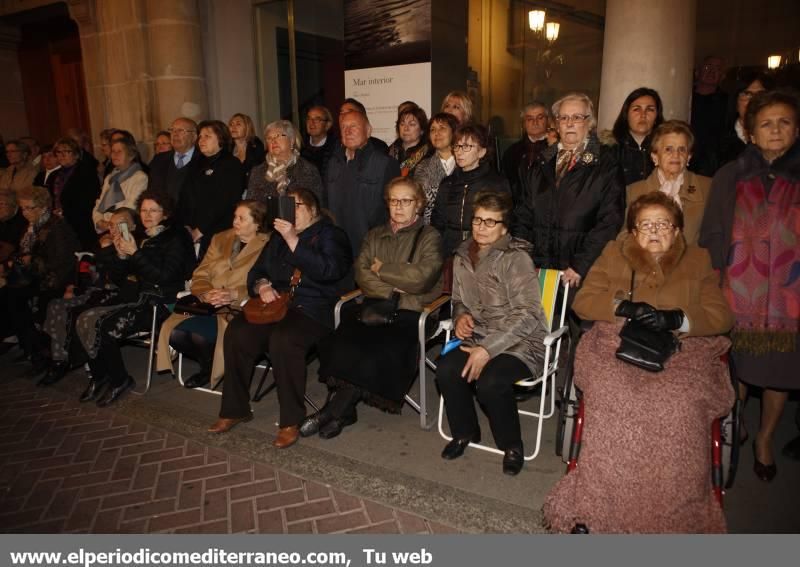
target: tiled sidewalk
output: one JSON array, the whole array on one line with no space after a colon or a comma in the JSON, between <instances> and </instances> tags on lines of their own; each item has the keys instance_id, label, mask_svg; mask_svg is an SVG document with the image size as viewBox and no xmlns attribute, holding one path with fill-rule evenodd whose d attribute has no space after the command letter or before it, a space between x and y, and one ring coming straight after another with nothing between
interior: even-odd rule
<instances>
[{"instance_id":1,"label":"tiled sidewalk","mask_svg":"<svg viewBox=\"0 0 800 567\"><path fill-rule=\"evenodd\" d=\"M42 533L453 533L450 527L371 501L362 499L259 462L248 461L233 454L91 405L82 405L50 390L38 389L28 382L14 381L0 384L0 532Z\"/></svg>"}]
</instances>

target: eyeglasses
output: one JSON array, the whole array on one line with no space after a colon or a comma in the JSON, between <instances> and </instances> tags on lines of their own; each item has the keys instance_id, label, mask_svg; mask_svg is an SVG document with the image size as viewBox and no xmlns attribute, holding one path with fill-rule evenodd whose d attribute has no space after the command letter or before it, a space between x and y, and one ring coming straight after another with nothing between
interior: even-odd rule
<instances>
[{"instance_id":1,"label":"eyeglasses","mask_svg":"<svg viewBox=\"0 0 800 567\"><path fill-rule=\"evenodd\" d=\"M473 226L479 226L482 224L489 228L494 228L498 224L504 224L504 221L490 218L483 218L474 216L471 222Z\"/></svg>"},{"instance_id":2,"label":"eyeglasses","mask_svg":"<svg viewBox=\"0 0 800 567\"><path fill-rule=\"evenodd\" d=\"M42 208L43 207L39 206L34 205L32 206L21 206L20 208L23 212L27 212L34 211L34 210Z\"/></svg>"},{"instance_id":3,"label":"eyeglasses","mask_svg":"<svg viewBox=\"0 0 800 567\"><path fill-rule=\"evenodd\" d=\"M646 233L666 233L674 227L673 223L665 220L652 221L646 220L638 223L636 227L638 231Z\"/></svg>"},{"instance_id":4,"label":"eyeglasses","mask_svg":"<svg viewBox=\"0 0 800 567\"><path fill-rule=\"evenodd\" d=\"M471 149L478 147L477 145L473 144L457 144L453 146L453 151L456 152L468 152L473 150Z\"/></svg>"},{"instance_id":5,"label":"eyeglasses","mask_svg":"<svg viewBox=\"0 0 800 567\"><path fill-rule=\"evenodd\" d=\"M168 131L172 134L185 135L183 134L189 133L193 133L197 131L193 129L175 128L169 128Z\"/></svg>"},{"instance_id":6,"label":"eyeglasses","mask_svg":"<svg viewBox=\"0 0 800 567\"><path fill-rule=\"evenodd\" d=\"M152 209L140 209L140 214L144 215L145 214L158 214L163 212L163 208L156 208Z\"/></svg>"},{"instance_id":7,"label":"eyeglasses","mask_svg":"<svg viewBox=\"0 0 800 567\"><path fill-rule=\"evenodd\" d=\"M277 141L282 138L288 137L286 136L288 135L284 133L280 133L267 137L266 140L269 143Z\"/></svg>"},{"instance_id":8,"label":"eyeglasses","mask_svg":"<svg viewBox=\"0 0 800 567\"><path fill-rule=\"evenodd\" d=\"M568 123L567 124L571 122L575 124L580 124L587 120L590 116L590 114L574 114L572 115L560 115L556 117L556 121L563 123Z\"/></svg>"},{"instance_id":9,"label":"eyeglasses","mask_svg":"<svg viewBox=\"0 0 800 567\"><path fill-rule=\"evenodd\" d=\"M406 208L410 206L417 201L415 199L411 199L407 198L401 199L393 199L391 198L386 200L391 207L399 207Z\"/></svg>"},{"instance_id":10,"label":"eyeglasses","mask_svg":"<svg viewBox=\"0 0 800 567\"><path fill-rule=\"evenodd\" d=\"M327 123L328 121L326 118L322 117L307 117L306 120L307 122L316 123L314 124L321 123Z\"/></svg>"}]
</instances>

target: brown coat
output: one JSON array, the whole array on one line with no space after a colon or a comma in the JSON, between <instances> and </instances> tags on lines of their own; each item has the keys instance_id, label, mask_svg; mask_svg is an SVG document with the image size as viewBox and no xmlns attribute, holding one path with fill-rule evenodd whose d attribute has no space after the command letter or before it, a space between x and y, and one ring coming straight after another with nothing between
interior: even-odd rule
<instances>
[{"instance_id":1,"label":"brown coat","mask_svg":"<svg viewBox=\"0 0 800 567\"><path fill-rule=\"evenodd\" d=\"M422 311L424 305L438 298L442 291L441 276L442 271L441 236L434 227L424 225L420 219L415 223L394 233L388 223L370 230L364 240L358 257L355 263L355 280L362 291L367 297L380 298L389 298L395 288L403 291L400 297L399 308L414 311ZM422 229L412 263L408 262L416 232ZM377 276L370 269L375 257L381 260L382 266Z\"/></svg>"},{"instance_id":2,"label":"brown coat","mask_svg":"<svg viewBox=\"0 0 800 567\"><path fill-rule=\"evenodd\" d=\"M232 305L237 305L243 300L248 298L247 277L249 271L269 239L268 235L259 232L231 261L233 246L237 238L232 228L215 235L212 239L209 248L200 264L192 274L191 294L200 297L209 290L222 288L235 289L237 298ZM169 354L169 337L173 329L190 316L181 314L173 314L162 325L159 337L157 368L159 372L173 369ZM211 378L214 387L224 373L223 339L228 320L220 314L217 318L218 329Z\"/></svg>"},{"instance_id":3,"label":"brown coat","mask_svg":"<svg viewBox=\"0 0 800 567\"><path fill-rule=\"evenodd\" d=\"M684 182L679 191L679 195L684 215L684 226L683 233L687 243L691 245L697 245L699 236L700 228L711 188L711 179L686 170L684 174ZM638 198L643 195L660 190L657 168L645 179L632 184L627 187L626 208L626 219L627 217L627 208Z\"/></svg>"},{"instance_id":4,"label":"brown coat","mask_svg":"<svg viewBox=\"0 0 800 567\"><path fill-rule=\"evenodd\" d=\"M727 302L719 287L719 276L711 267L709 254L705 249L686 245L684 239L679 235L672 247L658 262L636 242L631 234L622 239L609 242L600 257L593 265L575 298L572 309L583 320L615 322L616 301L629 298L632 270L636 271L633 296L633 301L645 302L659 309L682 309L691 325L687 336L706 336L724 334L732 328L734 319Z\"/></svg>"},{"instance_id":5,"label":"brown coat","mask_svg":"<svg viewBox=\"0 0 800 567\"><path fill-rule=\"evenodd\" d=\"M32 163L28 163L21 166L15 172L11 165L4 170L0 169L0 189L9 189L17 191L32 185L37 174L38 170Z\"/></svg>"}]
</instances>

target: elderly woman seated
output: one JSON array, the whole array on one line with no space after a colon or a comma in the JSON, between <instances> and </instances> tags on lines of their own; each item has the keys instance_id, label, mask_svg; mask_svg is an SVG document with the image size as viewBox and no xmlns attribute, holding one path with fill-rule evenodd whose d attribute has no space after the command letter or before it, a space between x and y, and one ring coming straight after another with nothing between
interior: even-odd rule
<instances>
[{"instance_id":1,"label":"elderly woman seated","mask_svg":"<svg viewBox=\"0 0 800 567\"><path fill-rule=\"evenodd\" d=\"M503 473L517 475L524 464L522 437L513 386L516 381L540 374L544 356L543 340L547 330L547 322L541 304L536 271L530 255L531 246L528 242L509 236L508 225L512 204L511 194L490 192L477 195L472 205L472 237L459 246L454 259L453 316L456 337L463 341L460 347L444 355L438 363L436 379L442 394L453 439L444 448L441 457L449 460L461 457L470 442L480 442L481 434L472 393L488 415L490 427L498 448L504 452Z\"/></svg>"},{"instance_id":2,"label":"elderly woman seated","mask_svg":"<svg viewBox=\"0 0 800 567\"><path fill-rule=\"evenodd\" d=\"M689 125L679 120L670 120L663 123L654 130L650 144L651 158L655 166L653 172L645 179L629 185L627 189L627 206L643 195L650 192L661 191L674 199L683 210L684 220L683 236L688 244L696 245L699 237L700 228L711 187L711 179L694 173L686 169L692 153L694 142L694 136Z\"/></svg>"},{"instance_id":3,"label":"elderly woman seated","mask_svg":"<svg viewBox=\"0 0 800 567\"><path fill-rule=\"evenodd\" d=\"M246 199L253 199L266 202L270 198L285 194L294 187L302 187L310 190L320 199L322 194L322 183L319 171L312 163L300 156L301 136L290 121L279 120L266 125L264 132L264 137L267 148L266 160L251 169L246 195Z\"/></svg>"},{"instance_id":4,"label":"elderly woman seated","mask_svg":"<svg viewBox=\"0 0 800 567\"><path fill-rule=\"evenodd\" d=\"M62 296L74 275L74 254L79 248L79 243L75 234L62 218L52 213L52 202L47 189L40 187L28 187L20 190L17 195L20 209L28 224L15 254L5 266L6 285L3 289L3 295L13 330L26 357L34 363L34 374L38 374L46 368L46 360L41 351L46 348L46 339L36 328L36 324L43 321L48 301ZM35 312L32 302L35 298Z\"/></svg>"},{"instance_id":5,"label":"elderly woman seated","mask_svg":"<svg viewBox=\"0 0 800 567\"><path fill-rule=\"evenodd\" d=\"M138 153L135 142L126 138L116 140L111 143L110 158L114 167L111 173L105 178L100 195L93 210L92 215L95 228L98 233L103 233L109 230L110 226L109 222L114 211L122 207L134 209L140 195L148 188L148 176L136 160Z\"/></svg>"},{"instance_id":6,"label":"elderly woman seated","mask_svg":"<svg viewBox=\"0 0 800 567\"><path fill-rule=\"evenodd\" d=\"M729 349L730 341L720 335L730 330L734 321L706 250L686 244L683 234L683 212L673 198L657 191L642 196L630 206L627 217L628 237L608 243L586 278L572 305L580 319L596 322L578 343L574 373L575 385L582 390L585 407L585 425L579 466L562 479L546 498L545 516L552 530L569 532L580 524L594 532L725 532L725 518L713 496L711 482L711 421L728 413L735 399L727 367L719 357ZM675 333L682 341L681 348L667 360L661 373L654 374L614 356L621 343L620 330L626 318L649 331Z\"/></svg>"},{"instance_id":7,"label":"elderly woman seated","mask_svg":"<svg viewBox=\"0 0 800 567\"><path fill-rule=\"evenodd\" d=\"M166 309L162 304L174 302L177 293L182 290L195 264L193 246L187 231L169 222L174 206L169 195L146 190L140 197L139 206L140 221L146 236L138 243L132 236L126 237L123 232L114 236L113 245L117 254L110 268L118 281L124 282L120 294L121 304L94 308L80 315L76 324L81 343L89 358L90 376L86 391L81 398L83 402L97 399L97 406L104 407L115 402L136 385L135 381L128 373L122 357L120 341L135 332L149 330L152 322L154 304L161 305L158 316L166 319ZM107 383L109 388L100 393Z\"/></svg>"},{"instance_id":8,"label":"elderly woman seated","mask_svg":"<svg viewBox=\"0 0 800 567\"><path fill-rule=\"evenodd\" d=\"M344 427L356 422L356 405L361 400L393 413L400 412L404 397L415 377L418 352L417 324L422 307L436 298L441 292L441 238L435 228L423 225L422 214L425 207L425 194L420 184L412 179L398 177L388 184L384 192L391 219L386 225L372 229L365 238L355 265L355 281L368 299L362 308L362 317L342 323L334 334L322 341L319 347L321 376L337 390L327 406L304 421L300 429L301 435L306 436L319 432L320 437L328 439L337 436ZM376 302L395 301L389 311L395 318L388 324L369 325L363 310L374 307Z\"/></svg>"},{"instance_id":9,"label":"elderly woman seated","mask_svg":"<svg viewBox=\"0 0 800 567\"><path fill-rule=\"evenodd\" d=\"M242 300L247 298L247 275L269 239L269 235L264 233L265 204L252 200L246 200L238 203L234 213L233 228L215 235L205 256L192 275L190 303L199 304L210 310L206 315L183 310L178 304L174 313L164 322L159 335L157 371L173 370L169 354L169 346L200 363L200 370L184 383L187 388L203 387L211 380L216 387L224 372L224 359L222 351L225 331L229 320L235 315Z\"/></svg>"},{"instance_id":10,"label":"elderly woman seated","mask_svg":"<svg viewBox=\"0 0 800 567\"><path fill-rule=\"evenodd\" d=\"M299 437L299 425L305 417L304 398L306 387L306 356L333 328L333 311L343 284L351 269L352 259L350 244L345 233L322 212L316 195L308 189L294 188L287 193L295 198L296 210L295 224L281 218L274 221L275 231L247 276L249 295L266 305L278 300L280 295L290 293L291 303L285 316L278 321L261 324L248 322L244 316L235 317L229 324L224 340L225 369L222 401L219 418L207 431L214 433L225 433L238 424L253 419L249 403L249 385L255 364L267 352L271 360L280 406L279 430L273 446L281 449L293 445Z\"/></svg>"}]
</instances>

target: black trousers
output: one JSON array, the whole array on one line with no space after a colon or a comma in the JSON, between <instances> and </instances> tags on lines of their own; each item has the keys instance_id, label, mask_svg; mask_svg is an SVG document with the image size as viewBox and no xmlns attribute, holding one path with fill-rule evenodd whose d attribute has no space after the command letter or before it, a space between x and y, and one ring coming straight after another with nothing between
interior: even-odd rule
<instances>
[{"instance_id":1,"label":"black trousers","mask_svg":"<svg viewBox=\"0 0 800 567\"><path fill-rule=\"evenodd\" d=\"M249 398L249 388L255 365L265 352L269 353L276 382L280 411L279 427L298 425L305 418L306 366L306 355L321 339L333 331L295 309L290 309L285 318L278 323L262 325L249 324L241 315L230 322L224 337L225 374L223 385L223 396L220 414L222 418L244 418L250 413Z\"/></svg>"},{"instance_id":2,"label":"black trousers","mask_svg":"<svg viewBox=\"0 0 800 567\"><path fill-rule=\"evenodd\" d=\"M36 330L36 324L41 324L45 318L49 301L57 297L62 297L64 290L54 291L40 291L38 287L28 286L20 288L5 288L4 298L11 325L11 329L18 339L19 345L27 355L32 355L43 347L42 340L43 336ZM38 297L37 313L33 312L30 302L34 297Z\"/></svg>"},{"instance_id":3,"label":"black trousers","mask_svg":"<svg viewBox=\"0 0 800 567\"><path fill-rule=\"evenodd\" d=\"M473 397L473 391L479 403L488 416L491 429L497 447L502 450L515 449L523 450L519 418L513 387L515 381L532 376L530 370L520 359L508 354L501 354L491 359L486 365L477 380L470 383L460 375L468 359L468 353L455 349L437 361L436 381L444 398L446 412L453 439L471 439L480 433L478 419Z\"/></svg>"}]
</instances>

